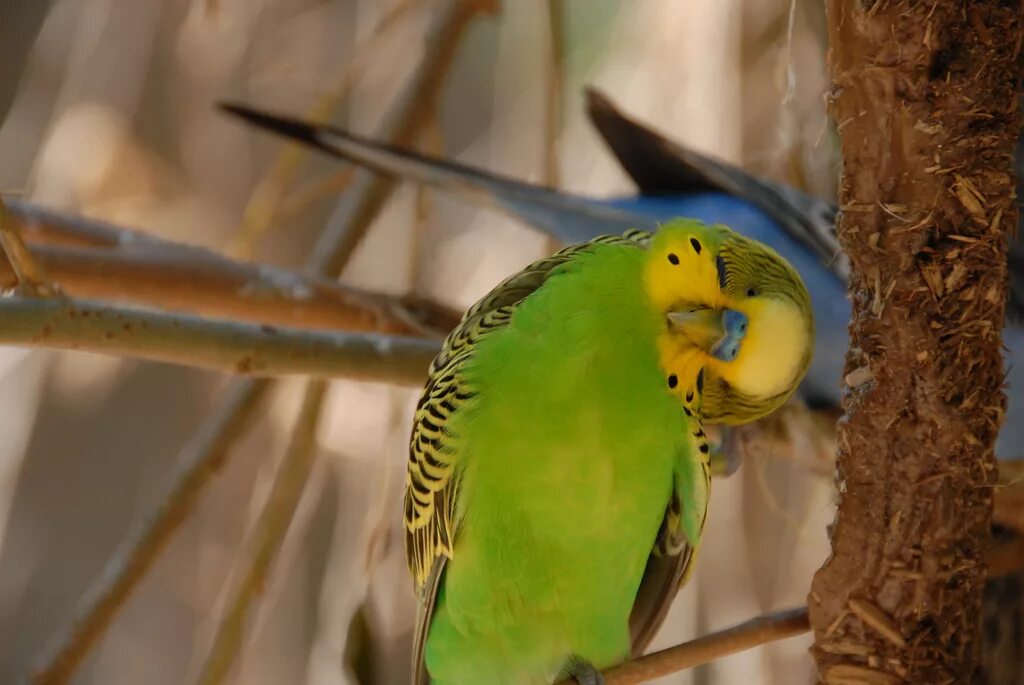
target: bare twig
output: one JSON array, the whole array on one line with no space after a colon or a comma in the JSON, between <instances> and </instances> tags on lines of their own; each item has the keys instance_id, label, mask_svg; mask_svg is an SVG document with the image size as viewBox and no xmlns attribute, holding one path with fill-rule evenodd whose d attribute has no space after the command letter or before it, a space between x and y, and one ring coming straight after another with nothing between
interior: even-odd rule
<instances>
[{"instance_id":1,"label":"bare twig","mask_svg":"<svg viewBox=\"0 0 1024 685\"><path fill-rule=\"evenodd\" d=\"M303 401L288 450L280 465L270 493L254 527L251 541L253 548L251 559L229 601L228 608L220 623L198 682L204 685L216 685L224 681L236 660L244 641L250 608L266 586L271 566L279 553L282 542L290 526L312 469L316 452L316 433L328 384L324 381L314 380L307 384Z\"/></svg>"},{"instance_id":2,"label":"bare twig","mask_svg":"<svg viewBox=\"0 0 1024 685\"><path fill-rule=\"evenodd\" d=\"M549 57L546 77L546 97L544 139L544 182L551 188L558 188L560 172L559 167L558 138L562 113L562 96L565 79L565 65L563 7L563 0L547 0L547 16L549 39Z\"/></svg>"},{"instance_id":3,"label":"bare twig","mask_svg":"<svg viewBox=\"0 0 1024 685\"><path fill-rule=\"evenodd\" d=\"M7 219L28 243L100 247L112 247L138 244L153 245L176 244L141 232L120 228L108 223L77 216L71 216L55 210L48 209L6 194L3 198L7 211Z\"/></svg>"},{"instance_id":4,"label":"bare twig","mask_svg":"<svg viewBox=\"0 0 1024 685\"><path fill-rule=\"evenodd\" d=\"M82 661L110 624L135 587L140 582L169 541L172 534L181 524L194 507L203 488L223 467L229 451L237 439L246 432L270 387L268 380L246 379L233 384L221 409L202 426L182 452L180 476L165 504L131 534L107 566L103 575L83 604L90 610L79 613L68 632L45 662L46 666L33 674L32 681L38 685L69 682Z\"/></svg>"},{"instance_id":5,"label":"bare twig","mask_svg":"<svg viewBox=\"0 0 1024 685\"><path fill-rule=\"evenodd\" d=\"M45 273L28 250L17 226L10 220L4 202L0 198L0 244L17 281L17 286L23 293L38 296L48 296L56 294L56 290L50 283Z\"/></svg>"},{"instance_id":6,"label":"bare twig","mask_svg":"<svg viewBox=\"0 0 1024 685\"><path fill-rule=\"evenodd\" d=\"M632 685L667 675L767 643L793 637L807 632L809 628L806 609L801 607L758 617L724 630L715 632L694 640L632 660L604 672L606 685Z\"/></svg>"},{"instance_id":7,"label":"bare twig","mask_svg":"<svg viewBox=\"0 0 1024 685\"><path fill-rule=\"evenodd\" d=\"M389 123L383 127L382 135L397 143L409 143L421 124L419 113L430 110L426 106L434 97L446 72L463 31L476 12L496 9L494 0L449 0L434 25L426 54L406 91L392 108ZM139 568L131 572L117 561L123 556L134 557L139 553L133 540L119 553L101 580L100 598L110 594L109 588L119 588L118 594L108 603L93 601L85 604L73 629L42 672L56 674L36 681L49 684L67 683L90 648L106 629L118 610L158 556L154 552ZM392 185L361 173L362 180L352 188L331 225L318 242L308 265L316 274L338 275L383 204ZM158 549L164 545L196 502L207 479L200 477L209 470L207 460L216 456L212 451L198 453L185 470L166 499L164 508L146 527L146 537L158 541ZM238 381L232 391L245 398L257 393L253 381ZM164 516L166 510L181 512L176 517ZM255 410L250 402L246 417ZM229 446L235 437L234 433L225 442Z\"/></svg>"},{"instance_id":8,"label":"bare twig","mask_svg":"<svg viewBox=\"0 0 1024 685\"><path fill-rule=\"evenodd\" d=\"M807 608L800 607L765 614L737 625L624 663L604 671L605 685L634 685L694 667L751 648L803 634L810 630ZM995 546L989 550L987 557L991 576L1009 575L1024 569L1024 539L1019 538ZM575 685L573 681L563 681L557 685Z\"/></svg>"},{"instance_id":9,"label":"bare twig","mask_svg":"<svg viewBox=\"0 0 1024 685\"><path fill-rule=\"evenodd\" d=\"M282 199L304 160L310 151L308 147L295 143L286 143L274 163L255 188L244 211L241 228L229 245L229 252L237 256L246 256L251 254L257 241L265 234L275 220ZM422 0L401 0L394 4L376 26L369 38L356 47L354 56L346 65L332 90L322 95L307 114L307 118L318 123L328 123L340 104L347 96L378 42L403 17ZM348 183L333 186L334 192L341 192Z\"/></svg>"},{"instance_id":10,"label":"bare twig","mask_svg":"<svg viewBox=\"0 0 1024 685\"><path fill-rule=\"evenodd\" d=\"M393 333L444 334L458 322L459 313L428 301L377 295L344 286L331 279L305 275L277 267L233 260L201 247L166 240L134 230L39 207L19 199L5 198L11 223L24 236L30 252L53 280L70 295L92 299L109 299L201 314L284 325ZM0 263L0 287L14 285L15 277L8 264Z\"/></svg>"},{"instance_id":11,"label":"bare twig","mask_svg":"<svg viewBox=\"0 0 1024 685\"><path fill-rule=\"evenodd\" d=\"M70 296L123 302L217 317L305 328L441 336L458 322L459 313L429 302L427 311L414 312L404 298L369 293L346 287L333 280L305 276L285 269L230 260L200 248L180 246L180 250L150 245L119 249L30 244L29 251L61 290ZM0 262L0 288L15 285L16 279L8 264Z\"/></svg>"},{"instance_id":12,"label":"bare twig","mask_svg":"<svg viewBox=\"0 0 1024 685\"><path fill-rule=\"evenodd\" d=\"M326 331L309 331L138 310L68 298L41 298L13 296L0 299L0 317L5 323L0 329L0 344L89 351L157 361L185 364L219 371L258 376L274 376L303 374L411 384L421 384L430 361L439 349L439 342L428 339Z\"/></svg>"},{"instance_id":13,"label":"bare twig","mask_svg":"<svg viewBox=\"0 0 1024 685\"><path fill-rule=\"evenodd\" d=\"M276 215L283 220L287 220L296 216L313 203L330 196L336 196L348 188L355 173L355 168L345 168L318 179L313 180L300 186L281 201Z\"/></svg>"},{"instance_id":14,"label":"bare twig","mask_svg":"<svg viewBox=\"0 0 1024 685\"><path fill-rule=\"evenodd\" d=\"M554 190L560 186L560 176L558 142L562 112L562 97L565 78L564 29L563 14L564 10L562 0L547 0L547 25L549 40L549 53L546 65L546 89L543 136L543 148L544 160L543 183ZM561 244L557 238L549 235L546 240L546 252L553 252L560 248Z\"/></svg>"},{"instance_id":15,"label":"bare twig","mask_svg":"<svg viewBox=\"0 0 1024 685\"><path fill-rule=\"evenodd\" d=\"M495 0L450 0L441 9L426 38L427 50L418 68L382 126L379 137L399 146L409 146L414 142L416 135L435 108L434 103L445 75L461 42L460 38L472 18L481 11L494 11ZM379 177L360 169L355 174L349 191L343 199L341 205L317 243L311 268L320 273L337 273L347 261L368 230L371 217L376 216L396 185L393 179Z\"/></svg>"}]
</instances>

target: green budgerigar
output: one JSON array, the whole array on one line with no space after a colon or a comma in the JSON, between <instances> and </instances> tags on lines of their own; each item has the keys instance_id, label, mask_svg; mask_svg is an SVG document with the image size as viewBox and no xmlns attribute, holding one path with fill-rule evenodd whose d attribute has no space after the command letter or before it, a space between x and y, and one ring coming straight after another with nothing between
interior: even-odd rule
<instances>
[{"instance_id":1,"label":"green budgerigar","mask_svg":"<svg viewBox=\"0 0 1024 685\"><path fill-rule=\"evenodd\" d=\"M721 226L680 219L665 224L654 234L635 230L569 247L505 280L468 311L433 363L414 420L405 493L406 552L420 604L413 656L415 685L543 685L569 676L586 685L601 683L599 671L642 652L656 632L693 563L700 542L709 496L712 454L702 423L740 424L770 413L791 395L807 371L815 335L809 294L794 269L771 249ZM344 132L233 105L224 108L251 123L345 158Z\"/></svg>"},{"instance_id":2,"label":"green budgerigar","mask_svg":"<svg viewBox=\"0 0 1024 685\"><path fill-rule=\"evenodd\" d=\"M797 273L773 251L722 226L676 219L653 234L638 231L569 247L507 279L468 311L433 364L415 416L405 498L406 550L421 608L413 653L416 685L535 685L573 676L581 683L600 683L599 671L639 653L653 636L693 562L702 534L710 487L710 450L701 421L735 424L761 417L781 405L795 389L808 367L814 332L809 296Z\"/></svg>"}]
</instances>

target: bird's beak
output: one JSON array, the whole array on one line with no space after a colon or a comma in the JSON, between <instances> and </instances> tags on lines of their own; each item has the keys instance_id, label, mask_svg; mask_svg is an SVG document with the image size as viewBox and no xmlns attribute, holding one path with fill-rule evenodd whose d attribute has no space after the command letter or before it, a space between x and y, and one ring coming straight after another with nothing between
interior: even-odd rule
<instances>
[{"instance_id":1,"label":"bird's beak","mask_svg":"<svg viewBox=\"0 0 1024 685\"><path fill-rule=\"evenodd\" d=\"M667 316L671 327L686 337L692 343L709 355L724 362L732 362L737 358L743 340L746 336L749 322L747 315L740 311L732 309L721 310L705 307L697 307L683 311L668 312Z\"/></svg>"},{"instance_id":2,"label":"bird's beak","mask_svg":"<svg viewBox=\"0 0 1024 685\"><path fill-rule=\"evenodd\" d=\"M711 308L698 307L687 311L673 311L668 313L667 317L671 327L686 337L693 343L709 355L726 339L727 335L723 322L723 311Z\"/></svg>"}]
</instances>

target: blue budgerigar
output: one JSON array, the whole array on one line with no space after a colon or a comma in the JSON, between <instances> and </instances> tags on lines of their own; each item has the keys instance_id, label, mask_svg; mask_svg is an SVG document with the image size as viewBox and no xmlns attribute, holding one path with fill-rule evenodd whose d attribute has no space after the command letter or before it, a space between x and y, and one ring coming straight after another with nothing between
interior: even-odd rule
<instances>
[{"instance_id":1,"label":"blue budgerigar","mask_svg":"<svg viewBox=\"0 0 1024 685\"><path fill-rule=\"evenodd\" d=\"M846 296L847 265L835 236L835 206L792 187L758 178L732 165L686 148L622 113L608 98L594 90L587 90L587 108L591 120L639 190L639 194L612 198L593 198L564 193L372 141L338 129L270 116L255 122L349 161L385 174L449 190L505 212L567 244L581 243L603 234L621 234L630 229L655 230L659 224L681 216L711 224L721 223L774 249L798 270L810 293L818 331L812 363L798 393L811 405L839 405L851 307ZM1004 458L1023 457L1015 447L1024 444L1024 364L1013 364L1015 354L1024 354L1024 246L1017 240L1010 249L1011 283L1004 340L1007 350L1008 416L997 442L997 453Z\"/></svg>"}]
</instances>

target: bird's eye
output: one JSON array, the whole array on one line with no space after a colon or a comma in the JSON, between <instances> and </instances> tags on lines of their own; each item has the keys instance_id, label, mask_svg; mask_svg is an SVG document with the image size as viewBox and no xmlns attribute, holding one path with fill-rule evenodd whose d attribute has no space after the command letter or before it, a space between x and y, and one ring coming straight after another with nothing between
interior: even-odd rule
<instances>
[{"instance_id":1,"label":"bird's eye","mask_svg":"<svg viewBox=\"0 0 1024 685\"><path fill-rule=\"evenodd\" d=\"M756 288L750 287L745 290L746 297L755 297L757 294Z\"/></svg>"}]
</instances>

